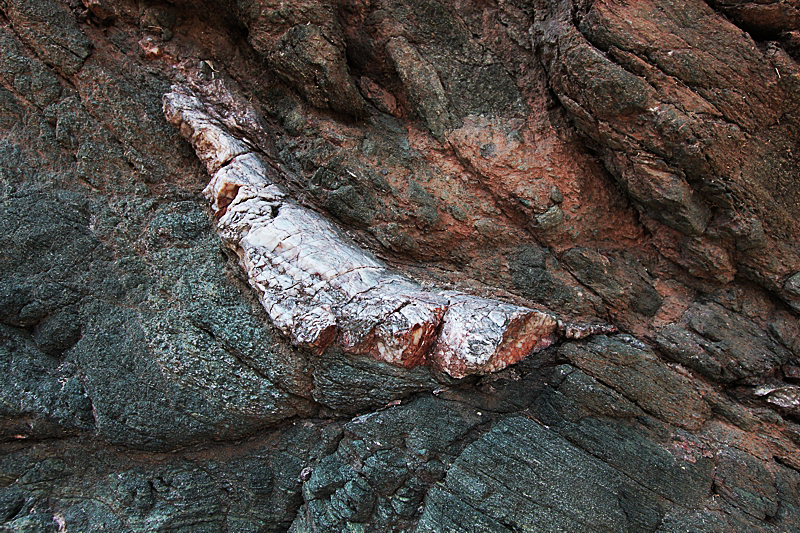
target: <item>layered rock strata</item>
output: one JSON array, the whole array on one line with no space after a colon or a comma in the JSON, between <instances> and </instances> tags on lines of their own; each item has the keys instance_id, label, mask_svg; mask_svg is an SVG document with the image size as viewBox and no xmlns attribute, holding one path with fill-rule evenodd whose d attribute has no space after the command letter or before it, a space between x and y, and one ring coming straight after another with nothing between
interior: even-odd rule
<instances>
[{"instance_id":1,"label":"layered rock strata","mask_svg":"<svg viewBox=\"0 0 800 533\"><path fill-rule=\"evenodd\" d=\"M435 292L392 270L350 241L343 233L321 215L294 202L270 177L276 173L249 139L236 137L191 90L175 86L164 98L164 114L191 144L213 177L204 192L211 203L218 230L226 246L235 252L250 282L275 325L291 338L294 344L322 353L334 343L350 354L367 355L379 360L406 367L429 364L456 378L497 371L553 344L562 328L575 337L578 330L563 326L552 314L454 291Z\"/></svg>"},{"instance_id":2,"label":"layered rock strata","mask_svg":"<svg viewBox=\"0 0 800 533\"><path fill-rule=\"evenodd\" d=\"M797 165L795 135L800 94L797 89L798 63L775 41L762 44L710 8L714 4L759 36L796 29L796 8L787 2L681 2L648 0L617 5L611 2L535 1L536 14L532 33L554 92L579 131L599 146L602 159L642 215L661 253L699 278L730 283L738 274L770 290L795 310L800 309L794 283L799 258L795 226L799 204L792 171Z\"/></svg>"},{"instance_id":3,"label":"layered rock strata","mask_svg":"<svg viewBox=\"0 0 800 533\"><path fill-rule=\"evenodd\" d=\"M603 531L780 533L800 530L800 260L793 204L797 193L800 31L790 0L722 1L374 1L0 0L0 368L0 532L259 532L263 533ZM571 340L604 328L562 326L565 340L500 372L457 381L424 365L408 368L342 352L340 334L323 354L290 346L238 272L234 253L222 257L216 223L234 209L241 189L219 179L215 221L201 192L210 179L191 146L163 116L162 97L174 83L189 88L202 103L193 119L218 132L228 150L195 144L213 174L255 161L267 182L281 186L278 217L308 204L403 272L449 303L425 362L431 363L456 309L489 319L498 302L460 301L431 287L480 287L527 307L543 306L560 316L596 316L615 322L626 334Z\"/></svg>"}]
</instances>

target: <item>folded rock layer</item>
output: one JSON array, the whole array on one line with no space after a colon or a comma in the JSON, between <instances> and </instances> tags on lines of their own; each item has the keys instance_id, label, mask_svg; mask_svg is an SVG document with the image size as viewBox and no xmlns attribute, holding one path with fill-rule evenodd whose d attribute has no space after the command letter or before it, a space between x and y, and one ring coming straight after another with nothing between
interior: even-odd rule
<instances>
[{"instance_id":1,"label":"folded rock layer","mask_svg":"<svg viewBox=\"0 0 800 533\"><path fill-rule=\"evenodd\" d=\"M237 138L191 90L175 86L164 97L164 115L191 144L213 178L204 191L217 218L217 228L226 246L236 253L250 283L275 325L291 338L294 343L322 354L330 345L337 345L347 353L367 356L407 368L427 363L455 378L498 371L551 344L559 337L560 323L552 314L454 291L433 291L390 269L350 241L343 233L321 215L297 204L269 177L275 173L250 140Z\"/></svg>"}]
</instances>

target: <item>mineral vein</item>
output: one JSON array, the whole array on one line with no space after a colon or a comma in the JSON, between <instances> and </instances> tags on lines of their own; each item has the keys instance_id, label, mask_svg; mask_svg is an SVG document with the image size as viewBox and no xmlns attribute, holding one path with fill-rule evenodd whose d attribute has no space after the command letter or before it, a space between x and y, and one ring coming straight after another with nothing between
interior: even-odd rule
<instances>
[{"instance_id":1,"label":"mineral vein","mask_svg":"<svg viewBox=\"0 0 800 533\"><path fill-rule=\"evenodd\" d=\"M456 378L496 371L550 345L559 336L560 322L548 313L452 291L433 292L392 270L353 243L323 216L298 204L268 177L276 173L244 136L236 137L236 127L229 127L207 103L188 88L174 86L163 98L165 116L190 143L213 177L204 191L217 218L217 228L225 245L237 254L250 283L275 325L297 344L321 353L334 343L347 353L367 355L386 362L407 367L428 363Z\"/></svg>"}]
</instances>

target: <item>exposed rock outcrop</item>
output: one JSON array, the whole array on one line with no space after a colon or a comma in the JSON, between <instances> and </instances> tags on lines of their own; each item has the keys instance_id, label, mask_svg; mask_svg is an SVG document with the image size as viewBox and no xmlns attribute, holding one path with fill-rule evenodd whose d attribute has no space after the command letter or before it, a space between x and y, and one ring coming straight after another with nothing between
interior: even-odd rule
<instances>
[{"instance_id":1,"label":"exposed rock outcrop","mask_svg":"<svg viewBox=\"0 0 800 533\"><path fill-rule=\"evenodd\" d=\"M798 118L797 65L780 46L758 46L753 39L699 0L688 2L649 1L618 5L608 2L579 3L570 1L536 3L535 41L541 50L553 89L578 128L599 145L605 164L641 211L662 253L697 275L730 282L737 273L766 286L794 306L798 298L785 285L798 268L797 235L792 228L800 206L790 169L799 165L793 148ZM661 222L666 228L648 223L647 218Z\"/></svg>"},{"instance_id":2,"label":"exposed rock outcrop","mask_svg":"<svg viewBox=\"0 0 800 533\"><path fill-rule=\"evenodd\" d=\"M796 1L442 1L0 0L0 371L0 531L425 532L619 531L780 533L800 530L800 253L798 192L800 43Z\"/></svg>"},{"instance_id":3,"label":"exposed rock outcrop","mask_svg":"<svg viewBox=\"0 0 800 533\"><path fill-rule=\"evenodd\" d=\"M453 291L434 292L391 270L352 243L342 232L317 213L294 203L270 177L275 171L255 151L255 143L236 137L214 118L209 106L191 92L176 87L164 97L164 113L191 143L213 177L204 192L211 202L221 237L236 255L274 324L292 338L294 343L321 353L334 343L348 353L366 355L385 362L406 367L428 364L456 378L497 371L551 345L559 336L559 321L551 314ZM232 106L244 109L244 118L229 114L226 122L247 124L247 117L257 117L256 111L241 102ZM216 99L232 103L234 99L219 83L204 89L217 92ZM575 339L580 328L571 327L570 334Z\"/></svg>"}]
</instances>

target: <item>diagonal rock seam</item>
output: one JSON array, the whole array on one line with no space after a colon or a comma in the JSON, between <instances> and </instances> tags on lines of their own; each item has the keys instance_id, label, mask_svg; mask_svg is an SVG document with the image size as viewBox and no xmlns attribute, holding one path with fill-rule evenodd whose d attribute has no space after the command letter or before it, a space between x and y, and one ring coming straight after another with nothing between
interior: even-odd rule
<instances>
[{"instance_id":1,"label":"diagonal rock seam","mask_svg":"<svg viewBox=\"0 0 800 533\"><path fill-rule=\"evenodd\" d=\"M217 229L225 245L236 253L249 281L276 327L289 336L294 344L321 353L334 344L346 353L366 356L408 368L426 363L456 378L495 372L547 347L561 337L580 338L592 333L613 331L613 326L568 326L551 313L453 291L433 291L390 269L353 243L325 217L293 201L270 177L276 173L250 141L237 138L226 125L237 121L218 119L212 109L188 87L175 86L162 98L165 116L191 144L212 177L204 191L215 215Z\"/></svg>"}]
</instances>

